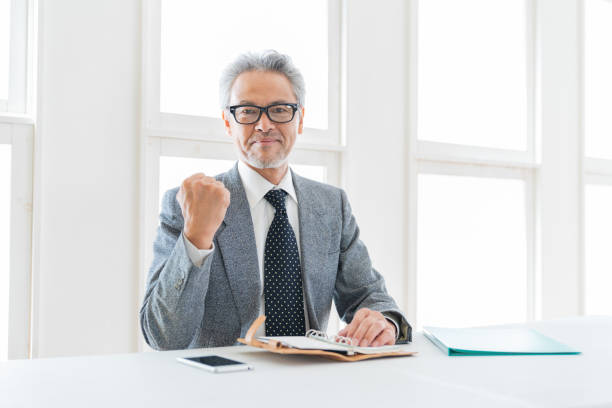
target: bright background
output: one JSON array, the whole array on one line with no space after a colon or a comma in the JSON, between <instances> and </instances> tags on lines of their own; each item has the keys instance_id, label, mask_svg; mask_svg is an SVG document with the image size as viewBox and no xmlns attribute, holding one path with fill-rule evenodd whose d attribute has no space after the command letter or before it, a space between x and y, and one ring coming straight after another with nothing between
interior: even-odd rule
<instances>
[{"instance_id":1,"label":"bright background","mask_svg":"<svg viewBox=\"0 0 612 408\"><path fill-rule=\"evenodd\" d=\"M231 167L237 158L219 120L217 80L222 66L242 50L272 48L291 54L307 80L306 128L292 155L292 167L298 174L345 188L374 265L384 276L389 290L416 329L426 325L466 326L518 322L590 314L612 314L612 258L608 249L612 228L612 63L610 50L612 3L606 0L411 0L364 0L224 2L177 0L110 0L102 2L0 0L0 359L132 352L145 350L137 320L163 193L194 172L219 173ZM23 10L36 5L38 20L29 28ZM10 111L16 99L27 101L25 111ZM328 328L332 333L340 324L332 319Z\"/></svg>"}]
</instances>

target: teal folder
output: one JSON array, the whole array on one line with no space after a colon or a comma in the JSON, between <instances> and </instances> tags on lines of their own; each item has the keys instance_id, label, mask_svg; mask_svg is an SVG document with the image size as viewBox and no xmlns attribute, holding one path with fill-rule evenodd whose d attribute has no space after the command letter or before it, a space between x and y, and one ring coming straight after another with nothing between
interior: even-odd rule
<instances>
[{"instance_id":1,"label":"teal folder","mask_svg":"<svg viewBox=\"0 0 612 408\"><path fill-rule=\"evenodd\" d=\"M529 328L497 328L493 327L463 328L458 329L433 327L424 327L424 335L439 348L450 356L471 355L475 356L504 355L577 354L581 353L568 346Z\"/></svg>"}]
</instances>

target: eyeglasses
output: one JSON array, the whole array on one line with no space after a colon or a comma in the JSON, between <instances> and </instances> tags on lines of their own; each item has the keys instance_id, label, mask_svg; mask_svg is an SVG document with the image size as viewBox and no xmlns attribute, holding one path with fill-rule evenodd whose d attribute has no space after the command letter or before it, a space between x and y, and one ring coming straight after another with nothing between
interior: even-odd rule
<instances>
[{"instance_id":1,"label":"eyeglasses","mask_svg":"<svg viewBox=\"0 0 612 408\"><path fill-rule=\"evenodd\" d=\"M239 105L229 106L230 111L238 124L253 124L259 121L264 111L270 120L271 121L277 123L287 123L293 120L295 113L298 108L298 103L279 103L262 107L254 105Z\"/></svg>"}]
</instances>

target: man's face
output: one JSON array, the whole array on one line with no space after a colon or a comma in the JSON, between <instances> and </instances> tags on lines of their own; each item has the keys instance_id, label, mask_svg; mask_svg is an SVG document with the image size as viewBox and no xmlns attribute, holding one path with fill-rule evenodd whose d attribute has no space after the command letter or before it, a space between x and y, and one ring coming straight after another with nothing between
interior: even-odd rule
<instances>
[{"instance_id":1,"label":"man's face","mask_svg":"<svg viewBox=\"0 0 612 408\"><path fill-rule=\"evenodd\" d=\"M223 111L223 117L227 134L232 137L240 155L250 165L257 168L275 168L283 166L286 162L295 142L297 135L302 133L303 127L303 108L298 106L298 111L289 123L277 123L270 120L264 111L256 123L246 125L237 123L231 113L227 110ZM235 80L231 90L229 106L247 104L263 107L277 103L297 103L291 84L285 75L275 72L250 71L240 74Z\"/></svg>"}]
</instances>

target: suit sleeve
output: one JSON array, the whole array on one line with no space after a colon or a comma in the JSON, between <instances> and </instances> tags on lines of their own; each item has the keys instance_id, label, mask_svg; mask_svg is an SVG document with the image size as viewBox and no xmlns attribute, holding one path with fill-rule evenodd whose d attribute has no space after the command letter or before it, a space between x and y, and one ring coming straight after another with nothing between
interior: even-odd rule
<instances>
[{"instance_id":1,"label":"suit sleeve","mask_svg":"<svg viewBox=\"0 0 612 408\"><path fill-rule=\"evenodd\" d=\"M176 197L177 188L167 191L163 199L159 225L154 245L154 258L148 276L145 295L139 316L142 333L147 343L156 350L185 349L196 336L203 319L205 308L205 299L208 287L213 254L206 257L200 267L195 266L190 259L182 237L183 219Z\"/></svg>"},{"instance_id":2,"label":"suit sleeve","mask_svg":"<svg viewBox=\"0 0 612 408\"><path fill-rule=\"evenodd\" d=\"M399 327L398 343L403 343L411 341L411 328L403 314L393 299L387 292L383 276L373 268L367 249L359 237L359 230L344 190L341 194L342 204L342 229L338 270L335 287L334 300L340 317L347 323L352 320L356 311L362 308L368 308L379 312L395 321Z\"/></svg>"}]
</instances>

